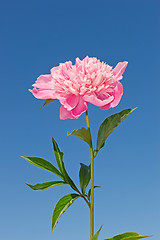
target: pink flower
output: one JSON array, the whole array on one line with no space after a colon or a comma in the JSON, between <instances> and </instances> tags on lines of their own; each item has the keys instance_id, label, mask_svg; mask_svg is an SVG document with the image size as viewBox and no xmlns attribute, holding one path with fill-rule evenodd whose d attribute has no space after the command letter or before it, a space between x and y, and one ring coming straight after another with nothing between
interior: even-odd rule
<instances>
[{"instance_id":1,"label":"pink flower","mask_svg":"<svg viewBox=\"0 0 160 240\"><path fill-rule=\"evenodd\" d=\"M51 70L51 74L47 75L40 75L35 83L33 90L29 90L36 98L43 99L58 99L62 105L60 109L60 118L63 119L72 118L70 119L78 118L81 114L87 110L88 106L88 102L100 107L103 111L104 110L117 106L123 94L123 88L119 80L122 80L122 75L128 63L126 61L118 63L114 69L110 66L99 60L95 58L89 57L88 56L82 60L76 57L76 62L73 66L71 61L62 63L57 67L53 67Z\"/></svg>"}]
</instances>

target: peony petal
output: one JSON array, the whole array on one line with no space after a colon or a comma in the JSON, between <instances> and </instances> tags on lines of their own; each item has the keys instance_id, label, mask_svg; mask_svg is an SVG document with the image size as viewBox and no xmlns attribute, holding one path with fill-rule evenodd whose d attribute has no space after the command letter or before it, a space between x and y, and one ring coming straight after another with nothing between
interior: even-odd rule
<instances>
[{"instance_id":1,"label":"peony petal","mask_svg":"<svg viewBox=\"0 0 160 240\"><path fill-rule=\"evenodd\" d=\"M88 103L86 102L81 98L79 98L79 101L76 107L70 111L68 110L62 105L60 109L60 119L64 119L62 120L70 118L73 119L78 118L82 113L86 111L88 107Z\"/></svg>"},{"instance_id":2,"label":"peony petal","mask_svg":"<svg viewBox=\"0 0 160 240\"><path fill-rule=\"evenodd\" d=\"M34 96L35 97L39 99L56 99L56 97L54 95L54 91L53 90L39 89L33 88L33 90L30 90L29 88L29 90Z\"/></svg>"},{"instance_id":3,"label":"peony petal","mask_svg":"<svg viewBox=\"0 0 160 240\"><path fill-rule=\"evenodd\" d=\"M113 96L105 97L107 98L103 99L99 97L98 97L95 95L89 95L91 96L86 95L84 96L83 97L84 100L93 104L97 106L103 106L111 102L114 98Z\"/></svg>"},{"instance_id":4,"label":"peony petal","mask_svg":"<svg viewBox=\"0 0 160 240\"><path fill-rule=\"evenodd\" d=\"M111 106L112 108L116 106L117 106L120 101L123 94L123 87L121 83L119 82L118 81L116 88L115 87L114 99L112 103L111 101Z\"/></svg>"},{"instance_id":5,"label":"peony petal","mask_svg":"<svg viewBox=\"0 0 160 240\"><path fill-rule=\"evenodd\" d=\"M38 77L36 82L34 83L36 84L33 84L34 87L44 89L52 89L53 85L52 81L51 83L52 77L49 73L49 75L41 75Z\"/></svg>"},{"instance_id":6,"label":"peony petal","mask_svg":"<svg viewBox=\"0 0 160 240\"><path fill-rule=\"evenodd\" d=\"M125 61L123 62L119 62L113 70L113 75L115 75L115 78L117 81L122 79L122 74L123 74L128 63L129 62Z\"/></svg>"},{"instance_id":7,"label":"peony petal","mask_svg":"<svg viewBox=\"0 0 160 240\"><path fill-rule=\"evenodd\" d=\"M79 96L77 96L72 94L70 95L64 95L66 96L62 95L59 95L59 97L57 97L62 105L68 110L70 111L71 110L77 106L79 100Z\"/></svg>"},{"instance_id":8,"label":"peony petal","mask_svg":"<svg viewBox=\"0 0 160 240\"><path fill-rule=\"evenodd\" d=\"M86 102L85 102L80 96L79 101L76 107L71 111L73 116L76 118L78 118L82 113L86 111L88 107L88 103Z\"/></svg>"},{"instance_id":9,"label":"peony petal","mask_svg":"<svg viewBox=\"0 0 160 240\"><path fill-rule=\"evenodd\" d=\"M99 107L103 110L108 110L106 109L112 108L116 106L117 106L120 101L123 94L123 87L121 83L119 82L117 82L117 84L114 90L114 95L113 93L114 97L114 99L111 103L104 105L106 106L104 106Z\"/></svg>"},{"instance_id":10,"label":"peony petal","mask_svg":"<svg viewBox=\"0 0 160 240\"><path fill-rule=\"evenodd\" d=\"M62 105L60 109L60 119L64 120L70 118L70 119L74 119L75 118L71 113L71 111L69 111Z\"/></svg>"},{"instance_id":11,"label":"peony petal","mask_svg":"<svg viewBox=\"0 0 160 240\"><path fill-rule=\"evenodd\" d=\"M101 108L99 109L106 110L111 108L111 103L110 103L108 104L107 104L103 106L99 107Z\"/></svg>"}]
</instances>

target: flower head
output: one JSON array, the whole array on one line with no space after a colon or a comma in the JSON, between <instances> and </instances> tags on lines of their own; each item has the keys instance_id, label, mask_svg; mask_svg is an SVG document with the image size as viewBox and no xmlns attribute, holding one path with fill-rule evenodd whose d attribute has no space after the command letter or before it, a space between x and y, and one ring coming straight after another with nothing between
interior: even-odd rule
<instances>
[{"instance_id":1,"label":"flower head","mask_svg":"<svg viewBox=\"0 0 160 240\"><path fill-rule=\"evenodd\" d=\"M36 98L43 99L58 99L62 105L60 109L60 118L62 119L73 118L71 119L77 118L84 112L88 109L88 102L100 107L103 111L104 110L117 106L123 94L123 89L122 84L118 81L122 79L122 75L128 63L126 61L118 63L114 69L106 63L102 62L96 58L91 57L87 57L82 60L77 58L74 66L71 61L62 63L57 67L53 67L51 70L51 74L47 75L40 75L35 83L33 90L30 90Z\"/></svg>"}]
</instances>

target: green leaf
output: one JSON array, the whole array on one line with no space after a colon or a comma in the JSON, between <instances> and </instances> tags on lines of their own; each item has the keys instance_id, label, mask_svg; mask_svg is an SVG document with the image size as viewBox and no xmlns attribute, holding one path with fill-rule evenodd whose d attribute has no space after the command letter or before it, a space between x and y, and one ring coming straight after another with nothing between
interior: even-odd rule
<instances>
[{"instance_id":1,"label":"green leaf","mask_svg":"<svg viewBox=\"0 0 160 240\"><path fill-rule=\"evenodd\" d=\"M54 139L53 137L52 140L53 144L54 152L58 166L61 173L66 183L67 182L74 190L78 191L78 190L72 179L70 178L65 168L63 160L63 152L61 152L58 146L58 145Z\"/></svg>"},{"instance_id":2,"label":"green leaf","mask_svg":"<svg viewBox=\"0 0 160 240\"><path fill-rule=\"evenodd\" d=\"M81 163L81 167L79 173L79 180L81 189L83 194L85 194L86 188L88 185L91 178L91 169L90 165L88 166L84 164Z\"/></svg>"},{"instance_id":3,"label":"green leaf","mask_svg":"<svg viewBox=\"0 0 160 240\"><path fill-rule=\"evenodd\" d=\"M150 236L145 236L135 232L125 232L127 233L123 233L115 236L111 238L105 239L106 240L135 240L147 237L148 237Z\"/></svg>"},{"instance_id":4,"label":"green leaf","mask_svg":"<svg viewBox=\"0 0 160 240\"><path fill-rule=\"evenodd\" d=\"M67 131L67 136L74 135L81 139L82 140L88 143L91 148L91 141L89 129L85 129L83 126L82 128L77 130L73 130L72 133L68 132Z\"/></svg>"},{"instance_id":5,"label":"green leaf","mask_svg":"<svg viewBox=\"0 0 160 240\"><path fill-rule=\"evenodd\" d=\"M57 203L53 212L52 221L52 233L55 228L58 222L60 217L68 208L79 196L80 198L80 195L76 194L70 194L63 196Z\"/></svg>"},{"instance_id":6,"label":"green leaf","mask_svg":"<svg viewBox=\"0 0 160 240\"><path fill-rule=\"evenodd\" d=\"M63 179L63 176L62 175L56 167L51 164L51 163L44 159L39 157L34 157L22 156L23 158L32 164L38 167L46 170L51 172L55 174L61 178Z\"/></svg>"},{"instance_id":7,"label":"green leaf","mask_svg":"<svg viewBox=\"0 0 160 240\"><path fill-rule=\"evenodd\" d=\"M42 108L44 107L50 103L56 100L57 99L47 99L43 105Z\"/></svg>"},{"instance_id":8,"label":"green leaf","mask_svg":"<svg viewBox=\"0 0 160 240\"><path fill-rule=\"evenodd\" d=\"M108 137L119 124L132 112L136 109L127 109L125 110L124 110L119 113L113 115L105 119L101 125L100 126L98 133L97 141L97 145L96 152L97 152L104 146L105 142L105 141Z\"/></svg>"},{"instance_id":9,"label":"green leaf","mask_svg":"<svg viewBox=\"0 0 160 240\"><path fill-rule=\"evenodd\" d=\"M102 228L102 225L100 228L92 238L92 240L97 240L100 232Z\"/></svg>"},{"instance_id":10,"label":"green leaf","mask_svg":"<svg viewBox=\"0 0 160 240\"><path fill-rule=\"evenodd\" d=\"M28 186L34 190L45 190L55 186L66 184L65 182L61 181L51 181L49 182L42 183L38 183L34 185L33 185L26 183Z\"/></svg>"},{"instance_id":11,"label":"green leaf","mask_svg":"<svg viewBox=\"0 0 160 240\"><path fill-rule=\"evenodd\" d=\"M91 192L91 189L89 189L88 194L88 196L87 196L90 201ZM94 186L94 188L101 187L99 186Z\"/></svg>"}]
</instances>

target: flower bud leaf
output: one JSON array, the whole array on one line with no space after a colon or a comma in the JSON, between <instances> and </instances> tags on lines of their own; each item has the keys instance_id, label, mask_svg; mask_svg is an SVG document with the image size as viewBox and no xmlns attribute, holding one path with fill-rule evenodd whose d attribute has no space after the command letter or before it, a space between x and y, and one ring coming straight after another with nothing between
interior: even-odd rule
<instances>
[{"instance_id":1,"label":"flower bud leaf","mask_svg":"<svg viewBox=\"0 0 160 240\"><path fill-rule=\"evenodd\" d=\"M116 114L112 115L104 120L102 124L101 124L98 132L97 143L97 147L95 151L97 152L104 146L105 142L105 141L108 137L114 130L128 115L136 109L126 109Z\"/></svg>"},{"instance_id":2,"label":"flower bud leaf","mask_svg":"<svg viewBox=\"0 0 160 240\"><path fill-rule=\"evenodd\" d=\"M60 217L68 208L79 196L80 198L80 195L76 194L70 194L63 196L57 203L54 209L52 217L52 233L55 228L58 222Z\"/></svg>"},{"instance_id":3,"label":"flower bud leaf","mask_svg":"<svg viewBox=\"0 0 160 240\"><path fill-rule=\"evenodd\" d=\"M91 141L90 136L89 129L87 129L83 127L82 128L77 130L73 130L72 133L68 132L67 131L67 136L74 135L81 139L82 140L88 143L91 148Z\"/></svg>"},{"instance_id":4,"label":"flower bud leaf","mask_svg":"<svg viewBox=\"0 0 160 240\"><path fill-rule=\"evenodd\" d=\"M51 163L44 159L39 157L28 157L28 156L26 157L22 156L23 158L32 164L40 168L44 169L53 173L60 177L62 180L63 178L63 176L62 175L56 167L51 164Z\"/></svg>"},{"instance_id":5,"label":"flower bud leaf","mask_svg":"<svg viewBox=\"0 0 160 240\"><path fill-rule=\"evenodd\" d=\"M56 141L55 141L53 137L52 138L53 145L54 151L54 152L58 166L61 173L63 177L65 182L69 184L75 191L79 191L78 190L72 179L70 178L65 168L65 166L63 160L63 152L61 152Z\"/></svg>"},{"instance_id":6,"label":"flower bud leaf","mask_svg":"<svg viewBox=\"0 0 160 240\"><path fill-rule=\"evenodd\" d=\"M56 100L57 99L47 99L43 105L42 108L44 107L50 103Z\"/></svg>"},{"instance_id":7,"label":"flower bud leaf","mask_svg":"<svg viewBox=\"0 0 160 240\"><path fill-rule=\"evenodd\" d=\"M81 165L79 173L79 180L82 193L85 194L86 188L88 185L90 181L91 177L91 167L90 165L88 166L84 164L81 163Z\"/></svg>"},{"instance_id":8,"label":"flower bud leaf","mask_svg":"<svg viewBox=\"0 0 160 240\"><path fill-rule=\"evenodd\" d=\"M136 232L125 232L127 233L123 233L115 236L111 238L105 239L106 240L137 240L142 238L151 237L149 236L145 236L140 234Z\"/></svg>"},{"instance_id":9,"label":"flower bud leaf","mask_svg":"<svg viewBox=\"0 0 160 240\"><path fill-rule=\"evenodd\" d=\"M33 185L26 183L26 185L27 185L34 190L45 190L51 188L55 186L66 184L64 181L49 181L51 182L38 183L34 185Z\"/></svg>"},{"instance_id":10,"label":"flower bud leaf","mask_svg":"<svg viewBox=\"0 0 160 240\"><path fill-rule=\"evenodd\" d=\"M102 225L100 228L92 238L92 240L97 240L100 232L102 228Z\"/></svg>"}]
</instances>

